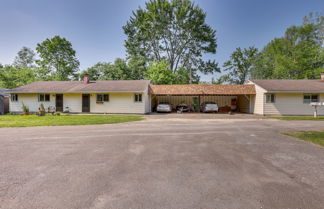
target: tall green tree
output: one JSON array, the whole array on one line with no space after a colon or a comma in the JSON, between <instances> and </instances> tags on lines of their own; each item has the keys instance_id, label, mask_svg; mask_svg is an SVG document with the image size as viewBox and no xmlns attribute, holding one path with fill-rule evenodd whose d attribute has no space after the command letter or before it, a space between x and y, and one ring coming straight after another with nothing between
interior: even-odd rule
<instances>
[{"instance_id":1,"label":"tall green tree","mask_svg":"<svg viewBox=\"0 0 324 209\"><path fill-rule=\"evenodd\" d=\"M216 53L216 31L206 24L206 13L200 8L192 2L188 0L151 0L145 4L145 9L140 8L133 13L133 15L123 28L127 38L125 42L125 46L129 57L144 57L146 65L154 60L158 62L166 60L169 65L171 70L175 73L181 68L189 69L194 75L199 71L203 73L210 73L219 72L219 68L214 60L202 60L203 54Z\"/></svg>"},{"instance_id":2,"label":"tall green tree","mask_svg":"<svg viewBox=\"0 0 324 209\"><path fill-rule=\"evenodd\" d=\"M324 17L320 15L314 16L310 15L304 18L304 23L300 26L292 26L287 29L284 36L273 40L263 48L256 60L252 72L252 78L263 79L314 79L319 78L320 72L324 71L324 51L323 46L324 36Z\"/></svg>"},{"instance_id":3,"label":"tall green tree","mask_svg":"<svg viewBox=\"0 0 324 209\"><path fill-rule=\"evenodd\" d=\"M249 47L244 49L238 48L231 54L230 59L223 64L224 70L227 73L220 78L220 83L225 82L227 82L233 84L242 84L250 77L251 69L253 65L257 55L257 48L253 47Z\"/></svg>"},{"instance_id":4,"label":"tall green tree","mask_svg":"<svg viewBox=\"0 0 324 209\"><path fill-rule=\"evenodd\" d=\"M72 44L67 40L58 36L56 36L51 39L47 39L41 43L37 44L36 50L40 58L40 59L36 61L40 69L39 71L39 75L42 79L47 80L69 80L74 78L77 71L78 71L80 63L76 57L76 51L72 48Z\"/></svg>"},{"instance_id":5,"label":"tall green tree","mask_svg":"<svg viewBox=\"0 0 324 209\"><path fill-rule=\"evenodd\" d=\"M27 47L23 47L17 54L14 61L13 66L20 68L34 68L35 66L35 52L31 49Z\"/></svg>"}]
</instances>

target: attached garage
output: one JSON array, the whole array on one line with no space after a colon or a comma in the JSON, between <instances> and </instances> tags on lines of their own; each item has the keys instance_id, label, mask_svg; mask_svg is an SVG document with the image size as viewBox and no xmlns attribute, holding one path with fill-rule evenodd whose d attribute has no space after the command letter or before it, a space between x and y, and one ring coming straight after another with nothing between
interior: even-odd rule
<instances>
[{"instance_id":1,"label":"attached garage","mask_svg":"<svg viewBox=\"0 0 324 209\"><path fill-rule=\"evenodd\" d=\"M221 112L234 111L246 113L253 113L253 107L252 102L255 96L255 89L254 85L247 84L243 85L225 85L203 84L188 84L184 85L150 85L152 110L154 111L159 103L163 102L167 102L171 104L173 109L175 109L177 105L184 103L187 104L192 112L200 112L200 105L204 102L215 102L219 107Z\"/></svg>"}]
</instances>

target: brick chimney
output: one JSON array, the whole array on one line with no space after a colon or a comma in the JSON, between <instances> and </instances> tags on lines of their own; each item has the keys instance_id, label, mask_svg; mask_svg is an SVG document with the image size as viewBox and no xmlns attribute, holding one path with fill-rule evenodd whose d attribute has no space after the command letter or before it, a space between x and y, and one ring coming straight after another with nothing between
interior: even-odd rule
<instances>
[{"instance_id":1,"label":"brick chimney","mask_svg":"<svg viewBox=\"0 0 324 209\"><path fill-rule=\"evenodd\" d=\"M321 81L324 82L324 72L322 72L321 75Z\"/></svg>"},{"instance_id":2,"label":"brick chimney","mask_svg":"<svg viewBox=\"0 0 324 209\"><path fill-rule=\"evenodd\" d=\"M88 84L90 81L89 75L87 74L86 73L83 77L83 82L84 84Z\"/></svg>"}]
</instances>

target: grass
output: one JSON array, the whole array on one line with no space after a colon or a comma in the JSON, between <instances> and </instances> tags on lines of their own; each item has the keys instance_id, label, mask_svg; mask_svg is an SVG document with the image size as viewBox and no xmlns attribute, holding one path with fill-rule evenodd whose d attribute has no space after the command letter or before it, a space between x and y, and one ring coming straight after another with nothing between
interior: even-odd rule
<instances>
[{"instance_id":1,"label":"grass","mask_svg":"<svg viewBox=\"0 0 324 209\"><path fill-rule=\"evenodd\" d=\"M143 116L129 115L62 115L58 116L48 115L44 116L32 115L27 116L19 115L8 115L4 116L0 116L0 127L21 127L44 126L55 126L78 125L84 125L103 124L124 123L122 122L138 121L143 119Z\"/></svg>"},{"instance_id":2,"label":"grass","mask_svg":"<svg viewBox=\"0 0 324 209\"><path fill-rule=\"evenodd\" d=\"M306 141L319 145L324 147L324 131L299 131L301 132L297 132L283 133L286 135L292 136L300 139Z\"/></svg>"},{"instance_id":3,"label":"grass","mask_svg":"<svg viewBox=\"0 0 324 209\"><path fill-rule=\"evenodd\" d=\"M274 118L282 120L320 120L318 121L324 120L324 116L319 116L315 118L312 116L275 116L271 118Z\"/></svg>"}]
</instances>

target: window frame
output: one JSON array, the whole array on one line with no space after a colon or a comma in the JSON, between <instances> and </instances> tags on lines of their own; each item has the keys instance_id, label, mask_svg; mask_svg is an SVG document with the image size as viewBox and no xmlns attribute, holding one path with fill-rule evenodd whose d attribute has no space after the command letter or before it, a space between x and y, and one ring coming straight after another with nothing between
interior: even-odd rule
<instances>
[{"instance_id":1,"label":"window frame","mask_svg":"<svg viewBox=\"0 0 324 209\"><path fill-rule=\"evenodd\" d=\"M51 98L50 100L50 94L44 94L46 93L42 94L38 94L38 102L50 102ZM41 95L43 97L41 100ZM48 95L48 100L46 100L47 98Z\"/></svg>"},{"instance_id":2,"label":"window frame","mask_svg":"<svg viewBox=\"0 0 324 209\"><path fill-rule=\"evenodd\" d=\"M309 104L314 102L319 102L320 100L320 96L321 95L317 94L307 93L309 94L304 94L303 97L303 103L305 104ZM313 97L315 96L317 97L316 101L313 100ZM305 99L305 97L309 97L309 99Z\"/></svg>"},{"instance_id":3,"label":"window frame","mask_svg":"<svg viewBox=\"0 0 324 209\"><path fill-rule=\"evenodd\" d=\"M109 102L110 100L109 94L96 94L96 102ZM99 96L101 97L101 100L98 100Z\"/></svg>"},{"instance_id":4,"label":"window frame","mask_svg":"<svg viewBox=\"0 0 324 209\"><path fill-rule=\"evenodd\" d=\"M19 99L18 94L11 94L10 97L11 102L18 102Z\"/></svg>"},{"instance_id":5,"label":"window frame","mask_svg":"<svg viewBox=\"0 0 324 209\"><path fill-rule=\"evenodd\" d=\"M141 93L135 93L134 96L134 102L137 103L142 103L143 101L143 94Z\"/></svg>"},{"instance_id":6,"label":"window frame","mask_svg":"<svg viewBox=\"0 0 324 209\"><path fill-rule=\"evenodd\" d=\"M276 95L273 93L269 93L267 94L266 95L266 103L271 104L271 103L275 103L276 101ZM271 100L268 100L268 96L270 99Z\"/></svg>"}]
</instances>

